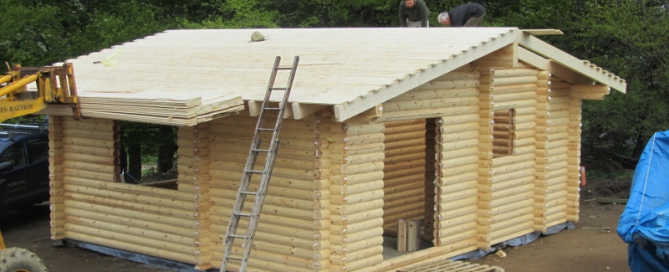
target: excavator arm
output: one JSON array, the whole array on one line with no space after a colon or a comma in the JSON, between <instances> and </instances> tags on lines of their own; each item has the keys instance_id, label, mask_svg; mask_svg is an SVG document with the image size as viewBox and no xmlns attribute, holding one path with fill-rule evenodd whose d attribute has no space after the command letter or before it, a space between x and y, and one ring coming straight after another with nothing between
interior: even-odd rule
<instances>
[{"instance_id":1,"label":"excavator arm","mask_svg":"<svg viewBox=\"0 0 669 272\"><path fill-rule=\"evenodd\" d=\"M71 105L73 112L73 116L76 120L81 118L81 114L74 75L73 67L71 63L66 63L61 66L31 67L20 67L20 65L16 65L4 76L0 76L0 123L11 118L33 114L45 108L48 103L54 103L67 104ZM37 91L28 91L27 86L35 81L37 86Z\"/></svg>"}]
</instances>

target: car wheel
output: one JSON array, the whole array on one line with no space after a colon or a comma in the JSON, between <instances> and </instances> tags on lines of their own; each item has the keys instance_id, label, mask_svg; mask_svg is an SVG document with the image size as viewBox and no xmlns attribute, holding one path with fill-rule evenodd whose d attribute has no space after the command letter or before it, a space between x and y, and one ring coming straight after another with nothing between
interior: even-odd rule
<instances>
[{"instance_id":1,"label":"car wheel","mask_svg":"<svg viewBox=\"0 0 669 272\"><path fill-rule=\"evenodd\" d=\"M8 248L0 251L0 272L46 272L47 268L39 257L35 254L25 249L17 248Z\"/></svg>"}]
</instances>

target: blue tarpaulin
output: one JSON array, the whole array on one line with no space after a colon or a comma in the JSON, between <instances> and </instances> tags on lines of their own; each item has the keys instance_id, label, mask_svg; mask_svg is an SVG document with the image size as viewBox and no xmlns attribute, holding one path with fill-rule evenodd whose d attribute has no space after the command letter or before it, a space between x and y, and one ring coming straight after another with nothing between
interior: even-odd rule
<instances>
[{"instance_id":1,"label":"blue tarpaulin","mask_svg":"<svg viewBox=\"0 0 669 272\"><path fill-rule=\"evenodd\" d=\"M632 271L669 271L669 135L669 131L655 133L646 146L636 168L631 188L630 197L623 213L620 218L617 230L619 236L628 244L628 263Z\"/></svg>"}]
</instances>

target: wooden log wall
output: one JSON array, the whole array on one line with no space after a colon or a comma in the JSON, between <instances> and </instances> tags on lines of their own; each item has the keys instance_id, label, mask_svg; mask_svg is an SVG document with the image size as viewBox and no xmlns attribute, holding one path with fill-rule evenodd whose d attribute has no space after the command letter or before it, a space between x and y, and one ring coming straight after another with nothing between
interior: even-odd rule
<instances>
[{"instance_id":1,"label":"wooden log wall","mask_svg":"<svg viewBox=\"0 0 669 272\"><path fill-rule=\"evenodd\" d=\"M610 87L603 85L588 85L574 84L568 87L570 91L569 112L569 125L567 131L569 135L568 168L567 201L567 220L575 222L579 221L580 201L580 187L581 181L580 170L578 174L574 171L580 168L581 140L582 100L602 100L606 95L610 94Z\"/></svg>"},{"instance_id":2,"label":"wooden log wall","mask_svg":"<svg viewBox=\"0 0 669 272\"><path fill-rule=\"evenodd\" d=\"M536 172L535 221L534 229L538 231L544 231L549 227L567 221L568 197L579 192L569 192L569 159L573 156L578 157L578 152L569 150L570 146L570 126L574 125L570 119L570 112L572 108L569 87L569 83L551 75L546 71L539 74L537 93L537 111L536 160ZM578 165L574 174L578 175ZM580 103L573 104L580 107ZM577 128L580 129L580 122Z\"/></svg>"},{"instance_id":3,"label":"wooden log wall","mask_svg":"<svg viewBox=\"0 0 669 272\"><path fill-rule=\"evenodd\" d=\"M52 240L59 240L65 238L64 227L65 223L64 202L64 186L63 161L63 128L63 116L52 116L49 120L49 153L50 203L50 231Z\"/></svg>"},{"instance_id":4,"label":"wooden log wall","mask_svg":"<svg viewBox=\"0 0 669 272\"><path fill-rule=\"evenodd\" d=\"M331 245L330 252L330 271L354 271L383 262L383 251L384 197L384 124L369 124L361 125L329 122L323 124L323 134L320 138L329 140L328 149L322 150L329 153L331 177L330 196L331 203L330 210L331 215L330 238Z\"/></svg>"},{"instance_id":5,"label":"wooden log wall","mask_svg":"<svg viewBox=\"0 0 669 272\"><path fill-rule=\"evenodd\" d=\"M377 123L407 120L411 120L433 118L437 118L445 116L453 116L459 113L470 113L478 111L478 99L475 94L477 94L479 85L478 74L469 72L469 66L465 66L422 85L417 88L383 103L383 112L382 116L378 118Z\"/></svg>"},{"instance_id":6,"label":"wooden log wall","mask_svg":"<svg viewBox=\"0 0 669 272\"><path fill-rule=\"evenodd\" d=\"M321 140L321 119L316 117L310 120L284 120L280 137L281 143L264 203L248 264L249 270L292 271L326 271L330 265L330 245L333 238L330 234L331 207L330 200L329 160L318 160L330 155L319 148L329 145L327 140ZM247 159L257 119L246 116L239 115L216 120L211 123L209 137L211 186L210 193L210 220L212 264L220 268L225 249L223 241L243 172L244 165ZM254 175L250 186L250 190L257 190L261 175ZM248 197L243 209L250 212L253 205L254 197ZM271 134L265 132L262 136L263 148L268 147ZM265 157L259 155L255 169L263 170ZM273 127L275 119L268 117L264 127ZM238 233L246 232L246 222L240 222ZM236 252L241 252L241 241L232 248ZM232 269L236 263L231 263Z\"/></svg>"},{"instance_id":7,"label":"wooden log wall","mask_svg":"<svg viewBox=\"0 0 669 272\"><path fill-rule=\"evenodd\" d=\"M524 68L486 68L481 70L481 101L480 105L481 129L479 161L478 198L478 247L486 249L493 245L534 231L533 227L535 163L535 149L536 107L537 70ZM507 148L502 152L495 152L496 148ZM496 146L496 143L504 143L506 146ZM505 116L495 116L495 112ZM496 119L501 122L494 123Z\"/></svg>"},{"instance_id":8,"label":"wooden log wall","mask_svg":"<svg viewBox=\"0 0 669 272\"><path fill-rule=\"evenodd\" d=\"M195 206L195 231L198 235L195 238L194 244L196 248L196 269L206 270L212 267L211 260L212 256L210 250L211 242L209 213L210 215L210 200L211 178L209 174L210 158L209 160L210 151L209 147L210 123L202 123L192 127L179 127L178 134L178 174L178 191L192 194Z\"/></svg>"},{"instance_id":9,"label":"wooden log wall","mask_svg":"<svg viewBox=\"0 0 669 272\"><path fill-rule=\"evenodd\" d=\"M385 127L385 151L383 176L384 186L383 227L388 228L396 226L399 219L423 218L425 211L425 196L426 134L426 123L425 118L411 121L401 121L384 123Z\"/></svg>"},{"instance_id":10,"label":"wooden log wall","mask_svg":"<svg viewBox=\"0 0 669 272\"><path fill-rule=\"evenodd\" d=\"M461 99L467 103L448 107L449 111L443 111L437 120L436 131L436 167L434 219L433 243L437 246L447 248L451 251L466 249L474 249L476 244L477 208L477 180L478 176L479 148L479 97L478 83L471 83L467 89L452 89L439 92L442 99ZM479 81L480 73L476 71L461 71L449 73L441 78L459 78L466 81Z\"/></svg>"},{"instance_id":11,"label":"wooden log wall","mask_svg":"<svg viewBox=\"0 0 669 272\"><path fill-rule=\"evenodd\" d=\"M193 264L197 264L195 241L195 209L192 194L171 190L118 183L118 126L113 120L87 119L79 121L64 119L62 123L63 133L62 145L63 177L64 237L100 245Z\"/></svg>"}]
</instances>

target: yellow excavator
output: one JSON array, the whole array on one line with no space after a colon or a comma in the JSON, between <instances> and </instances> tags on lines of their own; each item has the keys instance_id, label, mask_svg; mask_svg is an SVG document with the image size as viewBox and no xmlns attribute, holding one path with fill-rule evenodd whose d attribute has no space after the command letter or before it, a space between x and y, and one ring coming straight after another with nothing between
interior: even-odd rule
<instances>
[{"instance_id":1,"label":"yellow excavator","mask_svg":"<svg viewBox=\"0 0 669 272\"><path fill-rule=\"evenodd\" d=\"M0 77L0 123L15 117L25 116L36 113L45 108L50 103L68 104L72 107L74 119L81 119L81 114L72 63L66 63L61 66L33 67L22 67L18 65L11 67L6 75ZM3 238L0 232L0 271L23 272L38 272L47 271L46 267L37 255L25 249L17 248L6 248ZM29 90L28 86L34 82L37 90Z\"/></svg>"},{"instance_id":2,"label":"yellow excavator","mask_svg":"<svg viewBox=\"0 0 669 272\"><path fill-rule=\"evenodd\" d=\"M66 63L61 66L29 67L22 67L19 65L12 66L6 76L0 76L0 123L11 118L33 114L45 108L48 103L53 103L68 104L72 106L74 119L80 119L81 115L74 74L72 63ZM34 91L29 91L28 86L34 82L38 90Z\"/></svg>"},{"instance_id":3,"label":"yellow excavator","mask_svg":"<svg viewBox=\"0 0 669 272\"><path fill-rule=\"evenodd\" d=\"M0 234L0 271L5 272L5 271L14 272L46 272L47 268L39 257L35 254L25 249L19 248L6 248L1 233Z\"/></svg>"}]
</instances>

